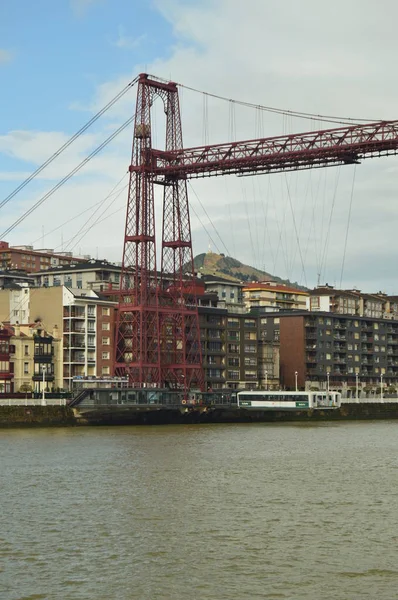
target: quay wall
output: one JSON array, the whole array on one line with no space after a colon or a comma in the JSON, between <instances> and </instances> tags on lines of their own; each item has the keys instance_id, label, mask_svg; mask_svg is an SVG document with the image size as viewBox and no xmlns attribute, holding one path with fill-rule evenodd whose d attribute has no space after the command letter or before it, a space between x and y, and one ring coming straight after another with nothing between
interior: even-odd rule
<instances>
[{"instance_id":1,"label":"quay wall","mask_svg":"<svg viewBox=\"0 0 398 600\"><path fill-rule=\"evenodd\" d=\"M72 409L66 406L0 406L0 428L23 427L50 427L71 426L76 425L76 420Z\"/></svg>"},{"instance_id":2,"label":"quay wall","mask_svg":"<svg viewBox=\"0 0 398 600\"><path fill-rule=\"evenodd\" d=\"M0 406L0 428L21 427L58 427L90 425L104 426L115 425L187 424L200 423L239 423L262 422L295 422L305 421L310 422L329 421L393 419L398 419L398 403L388 403L344 404L341 408L332 410L272 411L251 411L243 409L214 408L209 410L197 409L184 411L176 410L164 410L148 411L144 409L136 410L95 410L84 413L66 406Z\"/></svg>"}]
</instances>

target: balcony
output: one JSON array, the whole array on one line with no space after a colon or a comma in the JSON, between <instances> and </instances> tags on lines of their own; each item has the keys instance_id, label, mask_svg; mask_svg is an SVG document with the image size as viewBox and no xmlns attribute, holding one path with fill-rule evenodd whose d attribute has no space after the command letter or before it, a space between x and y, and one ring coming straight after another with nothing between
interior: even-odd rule
<instances>
[{"instance_id":1,"label":"balcony","mask_svg":"<svg viewBox=\"0 0 398 600\"><path fill-rule=\"evenodd\" d=\"M309 340L315 340L317 339L317 335L316 331L306 331L306 339Z\"/></svg>"},{"instance_id":2,"label":"balcony","mask_svg":"<svg viewBox=\"0 0 398 600\"><path fill-rule=\"evenodd\" d=\"M333 358L334 363L346 364L346 358L343 356L335 355Z\"/></svg>"}]
</instances>

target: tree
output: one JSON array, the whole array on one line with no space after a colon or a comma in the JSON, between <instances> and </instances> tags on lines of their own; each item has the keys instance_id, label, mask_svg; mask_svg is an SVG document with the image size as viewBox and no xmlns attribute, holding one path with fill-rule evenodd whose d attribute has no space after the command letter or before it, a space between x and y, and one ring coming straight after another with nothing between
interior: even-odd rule
<instances>
[{"instance_id":1,"label":"tree","mask_svg":"<svg viewBox=\"0 0 398 600\"><path fill-rule=\"evenodd\" d=\"M27 398L27 394L32 392L32 385L28 383L23 383L20 387L19 391L22 393L26 393L25 394Z\"/></svg>"}]
</instances>

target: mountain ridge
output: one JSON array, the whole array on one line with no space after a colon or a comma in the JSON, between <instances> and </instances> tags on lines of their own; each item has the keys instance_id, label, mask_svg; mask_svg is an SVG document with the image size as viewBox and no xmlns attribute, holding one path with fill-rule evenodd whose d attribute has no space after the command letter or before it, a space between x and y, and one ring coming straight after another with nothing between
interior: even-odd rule
<instances>
[{"instance_id":1,"label":"mountain ridge","mask_svg":"<svg viewBox=\"0 0 398 600\"><path fill-rule=\"evenodd\" d=\"M194 270L202 275L211 275L220 277L231 280L231 282L263 282L272 281L292 286L301 289L306 290L307 288L287 279L283 279L277 276L245 264L234 258L222 254L218 254L212 252L202 253L194 257Z\"/></svg>"}]
</instances>

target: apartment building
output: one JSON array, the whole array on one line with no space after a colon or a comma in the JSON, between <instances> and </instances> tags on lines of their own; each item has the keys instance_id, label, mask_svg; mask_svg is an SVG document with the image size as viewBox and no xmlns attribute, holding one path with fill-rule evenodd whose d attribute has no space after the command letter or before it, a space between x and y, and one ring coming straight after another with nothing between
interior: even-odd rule
<instances>
[{"instance_id":1,"label":"apartment building","mask_svg":"<svg viewBox=\"0 0 398 600\"><path fill-rule=\"evenodd\" d=\"M225 308L236 312L244 309L242 293L243 284L220 277L212 275L204 275L199 278L204 283L206 292L212 294L216 294L218 298L218 306L221 308Z\"/></svg>"},{"instance_id":2,"label":"apartment building","mask_svg":"<svg viewBox=\"0 0 398 600\"><path fill-rule=\"evenodd\" d=\"M90 257L77 257L67 252L55 252L51 249L34 250L33 246L21 245L23 246L10 246L6 241L0 241L0 267L4 269L20 269L30 273L36 272L46 268L53 267L59 265L66 265L77 262L85 262Z\"/></svg>"},{"instance_id":3,"label":"apartment building","mask_svg":"<svg viewBox=\"0 0 398 600\"><path fill-rule=\"evenodd\" d=\"M359 290L339 290L327 284L310 291L307 303L307 307L310 311L317 312L332 312L338 314L356 315L362 317L368 317L378 319L398 319L398 304L396 296L389 296L380 292L376 294L363 293Z\"/></svg>"},{"instance_id":4,"label":"apartment building","mask_svg":"<svg viewBox=\"0 0 398 600\"><path fill-rule=\"evenodd\" d=\"M14 392L31 392L42 393L44 384L45 392L52 392L63 388L63 371L61 349L61 341L58 336L58 327L54 328L51 334L45 331L41 323L39 322L29 325L14 325L11 330L13 332L10 341L10 360L13 377Z\"/></svg>"},{"instance_id":5,"label":"apartment building","mask_svg":"<svg viewBox=\"0 0 398 600\"><path fill-rule=\"evenodd\" d=\"M10 361L10 341L12 334L10 328L3 324L0 319L0 394L6 394L14 391L12 367Z\"/></svg>"},{"instance_id":6,"label":"apartment building","mask_svg":"<svg viewBox=\"0 0 398 600\"><path fill-rule=\"evenodd\" d=\"M12 325L17 324L27 324L31 323L29 308L30 304L30 297L33 290L26 284L16 284L14 283L9 285L5 288L0 290L0 321L6 322Z\"/></svg>"},{"instance_id":7,"label":"apartment building","mask_svg":"<svg viewBox=\"0 0 398 600\"><path fill-rule=\"evenodd\" d=\"M280 339L280 367L281 385L289 389L294 389L296 382L299 388L310 387L325 389L329 386L334 389L340 389L344 392L357 386L367 391L375 390L382 385L387 389L398 385L398 323L390 320L339 314L327 312L293 312L287 313L276 313L267 315L267 321L264 325L264 336L268 341Z\"/></svg>"},{"instance_id":8,"label":"apartment building","mask_svg":"<svg viewBox=\"0 0 398 600\"><path fill-rule=\"evenodd\" d=\"M81 262L74 264L52 266L38 272L34 275L35 285L39 287L45 287L64 286L77 289L87 289L102 293L113 290L118 290L120 283L121 267L103 260L90 259L89 261Z\"/></svg>"},{"instance_id":9,"label":"apartment building","mask_svg":"<svg viewBox=\"0 0 398 600\"><path fill-rule=\"evenodd\" d=\"M0 269L0 289L6 288L16 284L21 285L34 286L34 280L32 276L26 273L26 271L15 269Z\"/></svg>"},{"instance_id":10,"label":"apartment building","mask_svg":"<svg viewBox=\"0 0 398 600\"><path fill-rule=\"evenodd\" d=\"M203 365L205 373L205 380L207 389L219 389L225 387L235 389L242 388L279 387L279 349L277 345L260 338L258 317L245 314L232 312L224 308L215 308L199 306L199 314Z\"/></svg>"},{"instance_id":11,"label":"apartment building","mask_svg":"<svg viewBox=\"0 0 398 600\"><path fill-rule=\"evenodd\" d=\"M20 317L19 325L40 321L46 331L58 330L63 364L62 383L59 387L71 390L73 377L95 377L113 375L113 364L115 321L115 314L117 303L101 296L92 290L75 289L63 286L59 286L13 290L0 290L0 320L5 321L13 313L14 325Z\"/></svg>"},{"instance_id":12,"label":"apartment building","mask_svg":"<svg viewBox=\"0 0 398 600\"><path fill-rule=\"evenodd\" d=\"M242 290L244 305L248 311L255 310L261 312L273 312L279 310L302 310L306 309L307 305L308 292L291 287L284 284L272 282L255 282L245 285Z\"/></svg>"}]
</instances>

